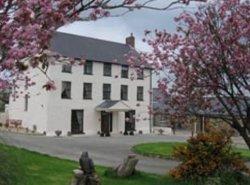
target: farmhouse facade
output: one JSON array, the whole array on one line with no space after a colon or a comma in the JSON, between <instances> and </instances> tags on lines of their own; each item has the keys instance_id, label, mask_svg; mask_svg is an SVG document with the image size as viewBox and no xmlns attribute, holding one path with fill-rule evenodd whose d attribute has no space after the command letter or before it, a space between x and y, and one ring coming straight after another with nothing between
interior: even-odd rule
<instances>
[{"instance_id":1,"label":"farmhouse facade","mask_svg":"<svg viewBox=\"0 0 250 185\"><path fill-rule=\"evenodd\" d=\"M55 130L60 130L64 136L68 133L75 134L94 134L101 133L105 134L114 133L126 133L133 130L137 132L149 133L151 129L151 117L148 113L148 108L151 104L150 92L152 85L152 78L151 69L146 67L140 72L128 66L125 55L133 50L135 40L132 35L126 39L126 44L118 43L80 36L64 33L57 32L54 36L51 43L51 50L60 54L63 56L73 58L85 58L86 62L83 66L77 65L70 65L58 62L48 68L47 74L51 80L53 80L56 86L56 90L47 92L43 87L48 78L37 69L33 70L29 73L36 85L23 90L20 94L18 98L10 97L8 116L10 120L22 120L22 127L32 129L35 127L37 131L49 135L55 135ZM133 75L133 80L130 79Z\"/></svg>"}]
</instances>

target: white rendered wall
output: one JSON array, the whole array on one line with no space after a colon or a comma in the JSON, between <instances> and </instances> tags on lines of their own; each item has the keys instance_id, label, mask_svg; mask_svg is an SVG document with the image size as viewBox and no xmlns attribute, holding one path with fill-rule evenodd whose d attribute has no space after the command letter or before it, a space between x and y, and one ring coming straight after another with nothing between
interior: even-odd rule
<instances>
[{"instance_id":1,"label":"white rendered wall","mask_svg":"<svg viewBox=\"0 0 250 185\"><path fill-rule=\"evenodd\" d=\"M48 110L48 132L54 135L54 131L58 129L63 131L64 134L71 130L71 110L76 109L84 109L84 132L87 134L96 134L101 129L101 114L94 109L103 101L102 94L103 83L107 83L111 84L111 100L120 100L120 85L128 85L128 101L124 102L136 111L136 117L140 117L140 121L136 123L136 130L142 130L148 134L150 125L149 116L147 112L150 103L148 91L150 88L150 78L148 77L143 80L133 80L120 78L121 69L121 65L112 65L112 77L103 76L103 63L94 62L93 65L93 75L87 75L83 74L83 66L72 66L72 73L62 73L62 67L58 64L50 68L49 76L56 82L57 90L49 93ZM125 117L123 112L113 112L113 132L117 133L124 130ZM61 99L62 81L71 81L71 99ZM83 100L83 82L92 83L92 100ZM144 101L140 102L136 101L137 86L144 86ZM145 76L149 76L150 70L145 70L144 72ZM118 78L114 78L117 74ZM138 107L137 103L141 103ZM118 119L120 123L116 123ZM131 74L133 69L130 69Z\"/></svg>"},{"instance_id":2,"label":"white rendered wall","mask_svg":"<svg viewBox=\"0 0 250 185\"><path fill-rule=\"evenodd\" d=\"M46 90L42 88L44 84L45 84L47 80L46 76L36 69L32 69L29 75L36 84L36 85L32 86L27 89L24 88L24 82L19 80L18 84L19 88L16 90L18 91L16 94L18 97L14 99L11 95L10 97L9 108L9 119L15 119L22 120L22 126L31 130L33 129L33 125L36 125L37 129L37 131L42 133L42 132L46 131L47 125L47 112L48 92L46 92ZM30 97L28 101L28 109L29 110L25 111L25 94L29 94Z\"/></svg>"},{"instance_id":3,"label":"white rendered wall","mask_svg":"<svg viewBox=\"0 0 250 185\"><path fill-rule=\"evenodd\" d=\"M18 99L14 102L12 98L10 100L10 109L9 111L10 119L19 119L23 120L23 126L26 127L32 128L33 125L37 125L39 133L40 132L46 131L47 135L55 135L55 130L62 130L64 136L69 131L71 131L71 110L84 109L84 132L87 134L96 134L101 129L101 119L100 112L98 112L94 109L102 102L103 83L107 83L111 84L111 100L120 100L120 85L128 85L128 101L123 101L136 111L136 118L140 118L136 125L136 131L142 130L144 134L150 132L150 123L148 111L148 107L150 104L150 97L148 92L150 89L150 70L144 70L144 75L148 77L143 80L136 80L124 79L120 77L121 71L121 66L113 64L112 67L112 77L103 76L103 63L95 62L93 65L93 75L83 75L83 66L72 66L72 73L62 73L62 66L58 64L49 67L48 75L55 83L57 88L55 91L47 92L42 88L46 81L47 80L45 76L36 70L32 73L33 77L35 73L36 86L29 88L30 95L28 112L24 111L24 96ZM118 133L125 130L125 117L124 112L113 112L113 133ZM71 99L61 99L62 81L71 81ZM92 83L92 100L83 100L83 82ZM137 101L137 86L144 86L144 101ZM133 69L129 69L129 73L133 73ZM118 75L118 79L114 77ZM139 102L140 106L137 105Z\"/></svg>"}]
</instances>

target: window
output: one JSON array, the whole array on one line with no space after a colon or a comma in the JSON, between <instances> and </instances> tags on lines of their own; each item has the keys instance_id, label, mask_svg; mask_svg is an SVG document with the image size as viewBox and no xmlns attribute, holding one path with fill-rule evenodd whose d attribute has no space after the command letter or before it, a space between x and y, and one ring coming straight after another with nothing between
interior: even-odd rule
<instances>
[{"instance_id":1,"label":"window","mask_svg":"<svg viewBox=\"0 0 250 185\"><path fill-rule=\"evenodd\" d=\"M121 78L128 78L128 66L122 65L121 72Z\"/></svg>"},{"instance_id":2,"label":"window","mask_svg":"<svg viewBox=\"0 0 250 185\"><path fill-rule=\"evenodd\" d=\"M83 98L86 99L92 99L92 84L90 83L84 83L83 92Z\"/></svg>"},{"instance_id":3,"label":"window","mask_svg":"<svg viewBox=\"0 0 250 185\"><path fill-rule=\"evenodd\" d=\"M64 99L71 99L71 82L65 81L62 82L62 87L61 98Z\"/></svg>"},{"instance_id":4,"label":"window","mask_svg":"<svg viewBox=\"0 0 250 185\"><path fill-rule=\"evenodd\" d=\"M103 99L106 100L110 100L111 92L111 84L103 84Z\"/></svg>"},{"instance_id":5,"label":"window","mask_svg":"<svg viewBox=\"0 0 250 185\"><path fill-rule=\"evenodd\" d=\"M137 101L143 101L143 87L142 86L138 86L137 89Z\"/></svg>"},{"instance_id":6,"label":"window","mask_svg":"<svg viewBox=\"0 0 250 185\"><path fill-rule=\"evenodd\" d=\"M72 71L72 65L68 64L64 64L63 66L62 64L62 72L67 73L71 73Z\"/></svg>"},{"instance_id":7,"label":"window","mask_svg":"<svg viewBox=\"0 0 250 185\"><path fill-rule=\"evenodd\" d=\"M28 100L29 96L26 94L24 98L25 100L24 111L28 111Z\"/></svg>"},{"instance_id":8,"label":"window","mask_svg":"<svg viewBox=\"0 0 250 185\"><path fill-rule=\"evenodd\" d=\"M105 76L111 76L112 74L112 64L104 63L103 74Z\"/></svg>"},{"instance_id":9,"label":"window","mask_svg":"<svg viewBox=\"0 0 250 185\"><path fill-rule=\"evenodd\" d=\"M121 100L128 100L128 86L126 85L121 85Z\"/></svg>"},{"instance_id":10,"label":"window","mask_svg":"<svg viewBox=\"0 0 250 185\"><path fill-rule=\"evenodd\" d=\"M93 62L91 61L86 61L85 65L84 66L84 74L92 75L93 73Z\"/></svg>"},{"instance_id":11,"label":"window","mask_svg":"<svg viewBox=\"0 0 250 185\"><path fill-rule=\"evenodd\" d=\"M142 69L140 70L138 70L137 73L137 79L143 80L144 78L144 70Z\"/></svg>"}]
</instances>

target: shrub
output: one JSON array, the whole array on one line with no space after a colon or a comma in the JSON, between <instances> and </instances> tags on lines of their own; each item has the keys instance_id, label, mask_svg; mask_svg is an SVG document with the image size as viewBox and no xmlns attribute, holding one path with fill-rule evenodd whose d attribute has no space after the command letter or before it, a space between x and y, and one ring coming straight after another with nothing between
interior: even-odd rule
<instances>
[{"instance_id":1,"label":"shrub","mask_svg":"<svg viewBox=\"0 0 250 185\"><path fill-rule=\"evenodd\" d=\"M72 136L72 135L71 131L68 131L67 134L67 136Z\"/></svg>"},{"instance_id":2,"label":"shrub","mask_svg":"<svg viewBox=\"0 0 250 185\"><path fill-rule=\"evenodd\" d=\"M104 137L105 134L102 132L100 133L100 137Z\"/></svg>"},{"instance_id":3,"label":"shrub","mask_svg":"<svg viewBox=\"0 0 250 185\"><path fill-rule=\"evenodd\" d=\"M158 129L159 135L163 135L164 131L163 129L159 129L159 131Z\"/></svg>"},{"instance_id":4,"label":"shrub","mask_svg":"<svg viewBox=\"0 0 250 185\"><path fill-rule=\"evenodd\" d=\"M3 125L3 123L0 123L0 127L4 126Z\"/></svg>"},{"instance_id":5,"label":"shrub","mask_svg":"<svg viewBox=\"0 0 250 185\"><path fill-rule=\"evenodd\" d=\"M216 176L214 175L227 172L230 173L240 173L244 172L249 174L249 169L245 165L243 161L238 153L233 152L232 147L231 135L225 133L220 131L213 131L203 134L199 134L194 137L192 137L188 140L187 145L182 145L175 148L173 152L173 157L181 161L180 165L170 171L170 174L173 178L183 180L199 180L202 178L206 178Z\"/></svg>"},{"instance_id":6,"label":"shrub","mask_svg":"<svg viewBox=\"0 0 250 185\"><path fill-rule=\"evenodd\" d=\"M62 133L62 131L60 130L56 130L55 133L58 138Z\"/></svg>"}]
</instances>

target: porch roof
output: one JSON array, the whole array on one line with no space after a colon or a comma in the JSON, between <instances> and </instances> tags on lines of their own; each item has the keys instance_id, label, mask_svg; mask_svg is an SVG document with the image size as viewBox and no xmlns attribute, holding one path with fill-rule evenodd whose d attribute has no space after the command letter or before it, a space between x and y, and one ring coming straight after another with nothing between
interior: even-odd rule
<instances>
[{"instance_id":1,"label":"porch roof","mask_svg":"<svg viewBox=\"0 0 250 185\"><path fill-rule=\"evenodd\" d=\"M97 111L110 111L108 112L117 111L127 111L132 110L125 102L118 100L107 100L103 101L100 105L99 104L96 108Z\"/></svg>"}]
</instances>

